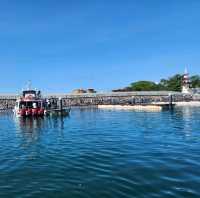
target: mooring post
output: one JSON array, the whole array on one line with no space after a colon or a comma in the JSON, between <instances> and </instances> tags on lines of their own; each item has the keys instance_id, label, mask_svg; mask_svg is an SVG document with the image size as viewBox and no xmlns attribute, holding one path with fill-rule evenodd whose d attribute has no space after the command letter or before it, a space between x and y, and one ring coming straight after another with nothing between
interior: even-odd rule
<instances>
[{"instance_id":1,"label":"mooring post","mask_svg":"<svg viewBox=\"0 0 200 198\"><path fill-rule=\"evenodd\" d=\"M132 96L132 105L135 105L135 98L136 97Z\"/></svg>"},{"instance_id":2,"label":"mooring post","mask_svg":"<svg viewBox=\"0 0 200 198\"><path fill-rule=\"evenodd\" d=\"M62 113L63 108L62 99L63 98L59 97L59 109L61 112Z\"/></svg>"},{"instance_id":3,"label":"mooring post","mask_svg":"<svg viewBox=\"0 0 200 198\"><path fill-rule=\"evenodd\" d=\"M173 96L170 92L169 94L169 108L172 109L173 109Z\"/></svg>"}]
</instances>

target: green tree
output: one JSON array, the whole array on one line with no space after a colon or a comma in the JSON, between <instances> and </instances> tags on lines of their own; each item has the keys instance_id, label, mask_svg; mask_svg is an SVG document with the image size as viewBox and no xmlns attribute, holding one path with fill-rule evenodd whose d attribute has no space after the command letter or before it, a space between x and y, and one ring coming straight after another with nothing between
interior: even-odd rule
<instances>
[{"instance_id":1,"label":"green tree","mask_svg":"<svg viewBox=\"0 0 200 198\"><path fill-rule=\"evenodd\" d=\"M176 91L180 92L182 88L183 75L179 74L177 74L173 76L168 78L169 79L161 79L159 83L157 84L151 81L140 81L132 83L131 84L130 86L122 89L114 90L115 91L158 91L162 90L169 91ZM195 75L190 78L191 85L191 89L192 88L200 87L200 77L199 75Z\"/></svg>"},{"instance_id":2,"label":"green tree","mask_svg":"<svg viewBox=\"0 0 200 198\"><path fill-rule=\"evenodd\" d=\"M151 81L139 81L137 82L131 83L130 87L132 91L153 91L158 90L158 85L155 83Z\"/></svg>"},{"instance_id":3,"label":"green tree","mask_svg":"<svg viewBox=\"0 0 200 198\"><path fill-rule=\"evenodd\" d=\"M173 76L166 80L164 79L162 79L160 83L164 88L165 90L174 91L181 91L182 86L182 82L183 76L179 74L177 74Z\"/></svg>"},{"instance_id":4,"label":"green tree","mask_svg":"<svg viewBox=\"0 0 200 198\"><path fill-rule=\"evenodd\" d=\"M200 76L198 75L194 75L193 77L192 75L190 79L191 85L192 88L196 88L200 87Z\"/></svg>"},{"instance_id":5,"label":"green tree","mask_svg":"<svg viewBox=\"0 0 200 198\"><path fill-rule=\"evenodd\" d=\"M135 82L130 85L131 90L136 91L158 91L162 90L169 91L181 91L182 86L182 82L183 76L179 74L177 74L167 79L161 79L159 83L157 84L151 81L141 81ZM197 83L196 81L193 82ZM196 78L195 78L196 80L198 79Z\"/></svg>"}]
</instances>

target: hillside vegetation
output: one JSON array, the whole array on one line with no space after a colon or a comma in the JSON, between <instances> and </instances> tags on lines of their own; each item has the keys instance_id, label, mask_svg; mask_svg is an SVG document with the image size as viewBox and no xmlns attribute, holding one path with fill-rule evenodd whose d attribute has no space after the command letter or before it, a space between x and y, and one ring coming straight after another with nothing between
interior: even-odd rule
<instances>
[{"instance_id":1,"label":"hillside vegetation","mask_svg":"<svg viewBox=\"0 0 200 198\"><path fill-rule=\"evenodd\" d=\"M173 76L168 78L169 79L161 79L159 83L157 83L150 81L139 81L131 83L129 86L121 89L113 90L114 92L123 91L181 91L183 75L179 74L177 74ZM191 88L195 88L200 87L200 77L199 75L195 75L190 77L190 86Z\"/></svg>"}]
</instances>

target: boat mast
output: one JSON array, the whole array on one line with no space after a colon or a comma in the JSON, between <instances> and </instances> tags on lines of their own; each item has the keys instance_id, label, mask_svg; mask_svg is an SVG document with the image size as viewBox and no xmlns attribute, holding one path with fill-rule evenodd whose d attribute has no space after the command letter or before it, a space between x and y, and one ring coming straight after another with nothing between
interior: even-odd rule
<instances>
[{"instance_id":1,"label":"boat mast","mask_svg":"<svg viewBox=\"0 0 200 198\"><path fill-rule=\"evenodd\" d=\"M31 90L32 84L30 80L27 82L27 90Z\"/></svg>"}]
</instances>

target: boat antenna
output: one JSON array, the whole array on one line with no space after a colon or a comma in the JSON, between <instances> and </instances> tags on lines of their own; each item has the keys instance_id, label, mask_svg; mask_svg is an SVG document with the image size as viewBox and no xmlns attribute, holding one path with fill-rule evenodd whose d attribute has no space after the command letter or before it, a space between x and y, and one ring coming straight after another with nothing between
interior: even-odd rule
<instances>
[{"instance_id":1,"label":"boat antenna","mask_svg":"<svg viewBox=\"0 0 200 198\"><path fill-rule=\"evenodd\" d=\"M27 90L31 90L31 81L29 80L27 84Z\"/></svg>"}]
</instances>

